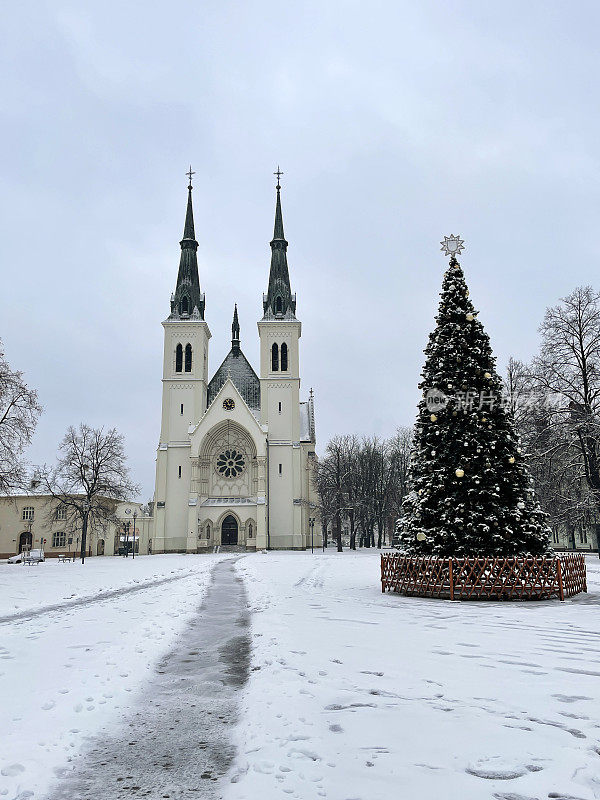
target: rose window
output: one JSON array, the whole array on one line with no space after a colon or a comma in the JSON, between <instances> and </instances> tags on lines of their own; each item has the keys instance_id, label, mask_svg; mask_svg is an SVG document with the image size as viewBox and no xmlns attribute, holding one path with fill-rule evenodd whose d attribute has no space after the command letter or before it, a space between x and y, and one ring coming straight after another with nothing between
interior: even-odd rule
<instances>
[{"instance_id":1,"label":"rose window","mask_svg":"<svg viewBox=\"0 0 600 800\"><path fill-rule=\"evenodd\" d=\"M227 449L217 457L216 467L218 472L227 478L235 478L243 472L245 465L245 459L243 453L235 449Z\"/></svg>"}]
</instances>

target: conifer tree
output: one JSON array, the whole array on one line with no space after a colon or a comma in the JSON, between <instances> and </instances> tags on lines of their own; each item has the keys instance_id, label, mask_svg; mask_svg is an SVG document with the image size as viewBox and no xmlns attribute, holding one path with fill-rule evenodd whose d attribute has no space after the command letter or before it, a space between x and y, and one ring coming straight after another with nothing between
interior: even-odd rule
<instances>
[{"instance_id":1,"label":"conifer tree","mask_svg":"<svg viewBox=\"0 0 600 800\"><path fill-rule=\"evenodd\" d=\"M508 556L551 552L545 516L535 498L531 479L509 410L502 403L502 381L497 373L489 339L471 301L461 266L453 254L444 279L436 323L425 352L426 360L419 388L424 392L418 408L411 465L410 486L399 525L397 542L400 548L412 554L447 556Z\"/></svg>"}]
</instances>

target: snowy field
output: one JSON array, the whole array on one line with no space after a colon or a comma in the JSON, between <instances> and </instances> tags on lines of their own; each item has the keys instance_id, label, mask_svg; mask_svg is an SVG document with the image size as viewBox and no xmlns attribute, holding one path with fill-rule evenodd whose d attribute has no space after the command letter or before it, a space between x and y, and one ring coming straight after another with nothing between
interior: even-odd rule
<instances>
[{"instance_id":1,"label":"snowy field","mask_svg":"<svg viewBox=\"0 0 600 800\"><path fill-rule=\"evenodd\" d=\"M600 571L597 557L588 558L589 593L565 602L519 603L455 603L380 594L377 552L360 551L352 554L268 553L241 560L236 564L245 578L253 612L253 667L243 700L244 717L236 733L240 755L225 800L245 800L289 798L341 800L457 800L559 798L600 798Z\"/></svg>"},{"instance_id":2,"label":"snowy field","mask_svg":"<svg viewBox=\"0 0 600 800\"><path fill-rule=\"evenodd\" d=\"M141 684L148 679L159 656L167 650L200 605L215 561L225 556L154 555L131 558L89 558L84 566L51 560L34 567L0 564L0 796L11 800L43 797L47 786L75 759L87 738L128 708Z\"/></svg>"},{"instance_id":3,"label":"snowy field","mask_svg":"<svg viewBox=\"0 0 600 800\"><path fill-rule=\"evenodd\" d=\"M251 613L252 660L249 680L241 691L241 717L231 734L239 752L230 773L219 783L211 783L202 796L235 800L291 798L341 800L534 800L600 797L600 571L598 558L588 558L589 593L562 603L453 603L380 594L378 552L261 553L236 558L235 567L245 582ZM50 562L33 568L0 564L0 796L11 800L44 799L51 784L78 765L90 736L112 728L136 705L160 658L182 639L181 632L196 616L216 561L228 556L171 556L93 559L82 566Z\"/></svg>"}]
</instances>

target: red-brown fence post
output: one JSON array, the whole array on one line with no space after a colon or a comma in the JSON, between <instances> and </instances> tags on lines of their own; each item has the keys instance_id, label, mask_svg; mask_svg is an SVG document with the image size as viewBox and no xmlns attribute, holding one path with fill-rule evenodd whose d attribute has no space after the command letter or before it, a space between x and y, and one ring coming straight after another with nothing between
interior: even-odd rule
<instances>
[{"instance_id":1,"label":"red-brown fence post","mask_svg":"<svg viewBox=\"0 0 600 800\"><path fill-rule=\"evenodd\" d=\"M450 599L453 600L454 598L453 575L453 568L452 557L450 557L449 560L449 570L450 592Z\"/></svg>"},{"instance_id":2,"label":"red-brown fence post","mask_svg":"<svg viewBox=\"0 0 600 800\"><path fill-rule=\"evenodd\" d=\"M559 589L559 597L561 601L564 601L564 595L562 575L561 564L560 558L557 558L557 573Z\"/></svg>"},{"instance_id":3,"label":"red-brown fence post","mask_svg":"<svg viewBox=\"0 0 600 800\"><path fill-rule=\"evenodd\" d=\"M381 554L381 575L382 593L385 593L385 589L384 570L384 554Z\"/></svg>"}]
</instances>

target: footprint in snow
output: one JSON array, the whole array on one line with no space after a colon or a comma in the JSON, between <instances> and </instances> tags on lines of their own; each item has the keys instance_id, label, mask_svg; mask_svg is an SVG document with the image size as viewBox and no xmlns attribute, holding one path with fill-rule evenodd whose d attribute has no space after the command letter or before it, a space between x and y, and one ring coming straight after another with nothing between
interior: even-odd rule
<instances>
[{"instance_id":1,"label":"footprint in snow","mask_svg":"<svg viewBox=\"0 0 600 800\"><path fill-rule=\"evenodd\" d=\"M42 705L41 708L46 711L53 709L55 706L55 702L53 701L48 701Z\"/></svg>"},{"instance_id":2,"label":"footprint in snow","mask_svg":"<svg viewBox=\"0 0 600 800\"><path fill-rule=\"evenodd\" d=\"M19 763L15 763L5 767L0 770L0 775L8 777L13 777L19 774L25 770L24 766Z\"/></svg>"}]
</instances>

